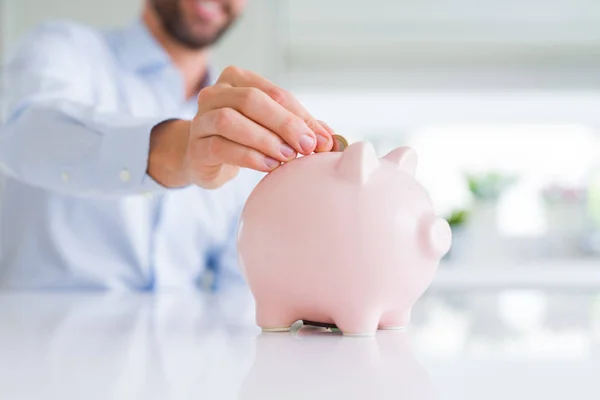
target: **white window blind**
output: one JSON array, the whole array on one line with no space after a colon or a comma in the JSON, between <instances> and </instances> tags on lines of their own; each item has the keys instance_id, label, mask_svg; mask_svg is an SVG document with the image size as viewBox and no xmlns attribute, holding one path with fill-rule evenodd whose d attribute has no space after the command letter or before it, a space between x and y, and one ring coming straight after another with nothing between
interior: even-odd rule
<instances>
[{"instance_id":1,"label":"white window blind","mask_svg":"<svg viewBox=\"0 0 600 400\"><path fill-rule=\"evenodd\" d=\"M600 2L595 0L407 0L280 0L280 42L284 68L282 72L292 85L334 86L405 87L454 87L579 88L600 87Z\"/></svg>"}]
</instances>

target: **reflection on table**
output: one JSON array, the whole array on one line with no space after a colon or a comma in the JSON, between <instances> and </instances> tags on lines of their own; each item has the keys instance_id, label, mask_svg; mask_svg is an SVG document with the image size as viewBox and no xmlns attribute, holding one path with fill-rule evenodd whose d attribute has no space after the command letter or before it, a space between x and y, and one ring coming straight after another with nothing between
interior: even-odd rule
<instances>
[{"instance_id":1,"label":"reflection on table","mask_svg":"<svg viewBox=\"0 0 600 400\"><path fill-rule=\"evenodd\" d=\"M413 311L413 321L407 332L380 332L373 338L348 338L321 328L303 327L297 323L291 333L263 334L254 323L254 302L247 291L217 295L187 294L130 295L126 294L0 294L0 399L176 399L304 399L314 397L354 399L538 399L598 399L600 395L597 379L600 368L600 306L596 294L551 293L527 291L429 293L419 301Z\"/></svg>"}]
</instances>

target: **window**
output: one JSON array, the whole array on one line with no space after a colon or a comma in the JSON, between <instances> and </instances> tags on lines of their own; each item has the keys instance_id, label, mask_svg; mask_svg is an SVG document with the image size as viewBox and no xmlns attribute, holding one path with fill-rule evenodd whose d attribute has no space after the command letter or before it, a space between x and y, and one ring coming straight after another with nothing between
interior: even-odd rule
<instances>
[{"instance_id":1,"label":"window","mask_svg":"<svg viewBox=\"0 0 600 400\"><path fill-rule=\"evenodd\" d=\"M426 127L414 133L410 142L417 150L421 157L419 179L429 190L441 212L447 214L454 208L464 207L471 200L463 174L495 172L516 177L517 181L499 201L498 228L503 235L540 235L546 232L546 219L541 197L543 190L552 185L567 188L587 189L594 174L600 172L600 154L596 132L585 125L530 125L498 124L494 125L446 125Z\"/></svg>"}]
</instances>

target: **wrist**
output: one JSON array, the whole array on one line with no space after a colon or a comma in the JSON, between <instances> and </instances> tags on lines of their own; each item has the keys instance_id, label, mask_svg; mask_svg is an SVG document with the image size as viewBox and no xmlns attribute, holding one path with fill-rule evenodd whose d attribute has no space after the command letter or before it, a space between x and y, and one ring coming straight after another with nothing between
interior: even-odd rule
<instances>
[{"instance_id":1,"label":"wrist","mask_svg":"<svg viewBox=\"0 0 600 400\"><path fill-rule=\"evenodd\" d=\"M187 158L187 149L189 140L191 121L173 119L165 121L155 126L151 132L149 157L148 164L148 174L156 181L163 186L169 188L178 188L190 185L192 180L189 177Z\"/></svg>"}]
</instances>

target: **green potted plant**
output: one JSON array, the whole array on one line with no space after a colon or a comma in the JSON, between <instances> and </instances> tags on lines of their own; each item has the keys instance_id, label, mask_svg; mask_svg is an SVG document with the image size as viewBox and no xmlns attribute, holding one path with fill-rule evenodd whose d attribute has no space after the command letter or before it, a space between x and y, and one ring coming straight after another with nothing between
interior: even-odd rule
<instances>
[{"instance_id":1,"label":"green potted plant","mask_svg":"<svg viewBox=\"0 0 600 400\"><path fill-rule=\"evenodd\" d=\"M514 184L517 181L515 176L506 175L496 172L487 172L489 173L477 174L466 174L466 178L470 193L471 193L476 201L491 202L496 202L507 188Z\"/></svg>"},{"instance_id":2,"label":"green potted plant","mask_svg":"<svg viewBox=\"0 0 600 400\"><path fill-rule=\"evenodd\" d=\"M460 229L466 222L468 218L469 213L467 210L463 209L455 209L447 218L447 220L452 229L455 230Z\"/></svg>"},{"instance_id":3,"label":"green potted plant","mask_svg":"<svg viewBox=\"0 0 600 400\"><path fill-rule=\"evenodd\" d=\"M469 243L469 253L465 254L471 263L478 264L483 261L500 260L504 255L502 241L497 229L497 216L498 202L507 189L517 181L516 177L493 171L477 174L473 173L465 174L465 179L473 201L471 207L470 216L465 235Z\"/></svg>"}]
</instances>

